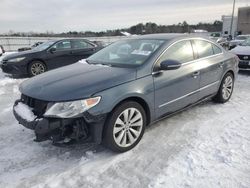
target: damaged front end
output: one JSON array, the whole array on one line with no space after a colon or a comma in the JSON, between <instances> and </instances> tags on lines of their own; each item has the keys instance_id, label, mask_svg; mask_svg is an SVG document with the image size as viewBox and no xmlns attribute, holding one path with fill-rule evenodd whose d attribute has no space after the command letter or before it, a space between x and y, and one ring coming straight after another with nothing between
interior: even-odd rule
<instances>
[{"instance_id":1,"label":"damaged front end","mask_svg":"<svg viewBox=\"0 0 250 188\"><path fill-rule=\"evenodd\" d=\"M53 143L60 143L67 140L75 141L79 141L94 142L100 145L102 138L102 132L104 124L106 118L106 114L99 115L95 116L92 115L86 110L82 113L74 117L64 118L50 115L46 116L46 113L52 106L50 102L48 102L36 99L23 95L22 95L20 100L16 101L13 108L13 112L16 118L20 124L29 129L34 130L36 137L35 141L39 142L47 140L52 140ZM22 107L20 110L20 106ZM26 113L23 112L26 111Z\"/></svg>"}]
</instances>

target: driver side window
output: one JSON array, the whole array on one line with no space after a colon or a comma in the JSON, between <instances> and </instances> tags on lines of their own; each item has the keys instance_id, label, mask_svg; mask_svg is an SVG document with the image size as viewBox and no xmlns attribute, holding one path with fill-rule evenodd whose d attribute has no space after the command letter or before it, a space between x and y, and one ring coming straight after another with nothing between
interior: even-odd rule
<instances>
[{"instance_id":1,"label":"driver side window","mask_svg":"<svg viewBox=\"0 0 250 188\"><path fill-rule=\"evenodd\" d=\"M173 60L177 61L181 63L184 63L195 60L194 59L193 49L192 46L191 41L187 40L183 41L181 41L176 43L169 48L163 55L160 59L160 62L167 60Z\"/></svg>"},{"instance_id":2,"label":"driver side window","mask_svg":"<svg viewBox=\"0 0 250 188\"><path fill-rule=\"evenodd\" d=\"M57 43L52 47L56 49L56 51L60 51L67 50L71 49L71 45L70 41L62 41Z\"/></svg>"}]
</instances>

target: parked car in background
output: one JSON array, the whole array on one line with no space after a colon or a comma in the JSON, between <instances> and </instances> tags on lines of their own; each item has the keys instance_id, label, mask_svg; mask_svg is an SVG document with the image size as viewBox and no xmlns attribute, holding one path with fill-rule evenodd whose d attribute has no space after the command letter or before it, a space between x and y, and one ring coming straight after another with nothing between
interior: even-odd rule
<instances>
[{"instance_id":1,"label":"parked car in background","mask_svg":"<svg viewBox=\"0 0 250 188\"><path fill-rule=\"evenodd\" d=\"M233 49L232 48L231 52L237 55L240 60L239 63L239 68L244 69L250 69L250 38L249 38L243 42Z\"/></svg>"},{"instance_id":2,"label":"parked car in background","mask_svg":"<svg viewBox=\"0 0 250 188\"><path fill-rule=\"evenodd\" d=\"M74 63L80 60L88 57L96 52L101 48L87 40L83 39L63 39L61 40L54 40L46 42L34 48L34 49L9 55L3 58L1 65L3 72L15 75L22 75L35 76L49 70L53 69Z\"/></svg>"},{"instance_id":3,"label":"parked car in background","mask_svg":"<svg viewBox=\"0 0 250 188\"><path fill-rule=\"evenodd\" d=\"M229 50L229 40L225 37L221 37L217 39L216 42L222 46L225 50Z\"/></svg>"},{"instance_id":4,"label":"parked car in background","mask_svg":"<svg viewBox=\"0 0 250 188\"><path fill-rule=\"evenodd\" d=\"M0 45L0 56L2 56L5 52L5 51L2 45Z\"/></svg>"},{"instance_id":5,"label":"parked car in background","mask_svg":"<svg viewBox=\"0 0 250 188\"><path fill-rule=\"evenodd\" d=\"M18 51L19 52L30 50L38 46L44 42L36 42L36 43L31 46L32 47L27 47L19 48Z\"/></svg>"},{"instance_id":6,"label":"parked car in background","mask_svg":"<svg viewBox=\"0 0 250 188\"><path fill-rule=\"evenodd\" d=\"M250 38L250 35L239 35L235 37L235 39L230 41L229 44L229 50L233 49L234 48L238 45L243 42L247 39Z\"/></svg>"},{"instance_id":7,"label":"parked car in background","mask_svg":"<svg viewBox=\"0 0 250 188\"><path fill-rule=\"evenodd\" d=\"M15 117L21 124L35 132L37 141L42 141L50 139L55 143L66 139L73 141L81 140L102 143L113 151L124 152L131 149L138 144L143 135L146 126L168 115L212 97L217 102L224 103L229 100L233 92L234 82L238 69L238 58L224 49L213 41L188 35L177 35L156 34L154 35L146 35L116 42L108 46L81 62L42 74L23 82L20 87L21 97L15 102L13 110Z\"/></svg>"},{"instance_id":8,"label":"parked car in background","mask_svg":"<svg viewBox=\"0 0 250 188\"><path fill-rule=\"evenodd\" d=\"M100 41L90 41L93 43L102 48L106 46L108 45L104 43L106 42Z\"/></svg>"}]
</instances>

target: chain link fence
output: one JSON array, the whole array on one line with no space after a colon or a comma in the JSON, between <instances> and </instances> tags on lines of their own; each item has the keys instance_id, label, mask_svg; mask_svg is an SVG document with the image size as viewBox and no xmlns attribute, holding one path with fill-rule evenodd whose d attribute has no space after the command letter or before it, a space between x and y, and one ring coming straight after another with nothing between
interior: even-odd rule
<instances>
[{"instance_id":1,"label":"chain link fence","mask_svg":"<svg viewBox=\"0 0 250 188\"><path fill-rule=\"evenodd\" d=\"M49 40L58 39L62 39L64 38L52 37L0 37L0 45L2 45L4 47L5 51L16 51L20 48L27 47L29 47L34 44L38 42L45 42ZM128 37L122 36L114 36L112 37L86 37L83 39L87 39L91 41L101 41L105 43L105 44L109 44L118 40L124 39Z\"/></svg>"}]
</instances>

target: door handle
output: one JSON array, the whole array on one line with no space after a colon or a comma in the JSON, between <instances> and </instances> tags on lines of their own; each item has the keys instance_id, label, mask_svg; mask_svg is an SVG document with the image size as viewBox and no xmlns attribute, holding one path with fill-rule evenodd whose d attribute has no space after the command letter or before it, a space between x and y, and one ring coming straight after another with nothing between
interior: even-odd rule
<instances>
[{"instance_id":1,"label":"door handle","mask_svg":"<svg viewBox=\"0 0 250 188\"><path fill-rule=\"evenodd\" d=\"M191 75L195 78L196 78L200 75L200 71L197 71L195 72Z\"/></svg>"}]
</instances>

